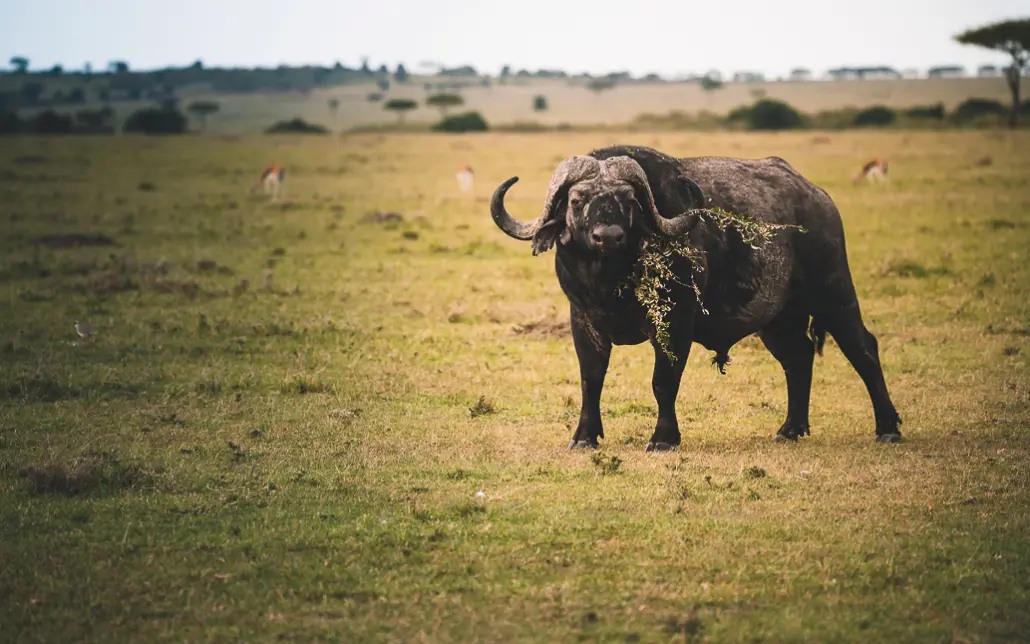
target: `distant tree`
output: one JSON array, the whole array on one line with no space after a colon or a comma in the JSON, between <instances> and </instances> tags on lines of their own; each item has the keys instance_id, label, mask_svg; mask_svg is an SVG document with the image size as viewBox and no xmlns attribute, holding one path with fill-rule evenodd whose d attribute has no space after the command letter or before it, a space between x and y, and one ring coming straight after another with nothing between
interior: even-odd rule
<instances>
[{"instance_id":1,"label":"distant tree","mask_svg":"<svg viewBox=\"0 0 1030 644\"><path fill-rule=\"evenodd\" d=\"M787 103L771 99L762 99L749 108L744 116L749 128L755 130L782 130L800 128L804 122L799 112Z\"/></svg>"},{"instance_id":2,"label":"distant tree","mask_svg":"<svg viewBox=\"0 0 1030 644\"><path fill-rule=\"evenodd\" d=\"M53 76L60 76L64 73L63 66L59 64L56 64L49 70L48 75Z\"/></svg>"},{"instance_id":3,"label":"distant tree","mask_svg":"<svg viewBox=\"0 0 1030 644\"><path fill-rule=\"evenodd\" d=\"M409 81L409 75L403 64L398 64L398 65L394 74L394 79L396 82L403 83Z\"/></svg>"},{"instance_id":4,"label":"distant tree","mask_svg":"<svg viewBox=\"0 0 1030 644\"><path fill-rule=\"evenodd\" d=\"M42 83L36 82L26 82L21 87L20 92L20 96L23 102L30 105L36 104L42 94L44 87Z\"/></svg>"},{"instance_id":5,"label":"distant tree","mask_svg":"<svg viewBox=\"0 0 1030 644\"><path fill-rule=\"evenodd\" d=\"M14 69L14 73L23 74L27 73L29 63L29 59L19 56L10 57L9 63Z\"/></svg>"},{"instance_id":6,"label":"distant tree","mask_svg":"<svg viewBox=\"0 0 1030 644\"><path fill-rule=\"evenodd\" d=\"M368 58L364 57L361 64L360 71L367 75L371 75L372 73L368 63Z\"/></svg>"},{"instance_id":7,"label":"distant tree","mask_svg":"<svg viewBox=\"0 0 1030 644\"><path fill-rule=\"evenodd\" d=\"M124 61L111 61L109 64L109 68L113 73L120 74L126 74L129 70L129 65Z\"/></svg>"},{"instance_id":8,"label":"distant tree","mask_svg":"<svg viewBox=\"0 0 1030 644\"><path fill-rule=\"evenodd\" d=\"M725 86L719 77L712 75L706 75L699 80L700 86L702 90L708 92L719 89Z\"/></svg>"},{"instance_id":9,"label":"distant tree","mask_svg":"<svg viewBox=\"0 0 1030 644\"><path fill-rule=\"evenodd\" d=\"M1011 56L1012 62L1006 70L1006 78L1012 97L1012 106L1008 124L1013 128L1017 127L1018 116L1020 104L1020 77L1030 61L1030 18L997 22L964 32L954 37L961 44L974 45L1003 52Z\"/></svg>"},{"instance_id":10,"label":"distant tree","mask_svg":"<svg viewBox=\"0 0 1030 644\"><path fill-rule=\"evenodd\" d=\"M158 108L143 108L131 114L122 126L123 132L130 133L155 134L180 134L186 131L187 117L177 110L169 110Z\"/></svg>"},{"instance_id":11,"label":"distant tree","mask_svg":"<svg viewBox=\"0 0 1030 644\"><path fill-rule=\"evenodd\" d=\"M203 65L202 60L198 59L188 68L194 70L198 70L198 71L203 69Z\"/></svg>"},{"instance_id":12,"label":"distant tree","mask_svg":"<svg viewBox=\"0 0 1030 644\"><path fill-rule=\"evenodd\" d=\"M500 84L504 84L511 75L511 67L508 65L504 65L500 71L499 80Z\"/></svg>"},{"instance_id":13,"label":"distant tree","mask_svg":"<svg viewBox=\"0 0 1030 644\"><path fill-rule=\"evenodd\" d=\"M339 99L333 98L328 99L327 104L332 118L335 122L338 109L340 104Z\"/></svg>"},{"instance_id":14,"label":"distant tree","mask_svg":"<svg viewBox=\"0 0 1030 644\"><path fill-rule=\"evenodd\" d=\"M390 74L389 73L387 66L383 64L378 68L377 73L380 75L386 76Z\"/></svg>"},{"instance_id":15,"label":"distant tree","mask_svg":"<svg viewBox=\"0 0 1030 644\"><path fill-rule=\"evenodd\" d=\"M856 114L854 120L854 125L859 126L887 126L894 122L896 118L896 113L885 106L880 105L863 109Z\"/></svg>"},{"instance_id":16,"label":"distant tree","mask_svg":"<svg viewBox=\"0 0 1030 644\"><path fill-rule=\"evenodd\" d=\"M533 103L533 107L534 111L542 112L548 110L548 102L546 97L542 95L538 95L534 97Z\"/></svg>"},{"instance_id":17,"label":"distant tree","mask_svg":"<svg viewBox=\"0 0 1030 644\"><path fill-rule=\"evenodd\" d=\"M200 123L201 130L206 131L207 125L207 117L212 114L217 113L220 109L220 104L214 101L204 101L202 100L193 102L187 107L187 111L196 116Z\"/></svg>"},{"instance_id":18,"label":"distant tree","mask_svg":"<svg viewBox=\"0 0 1030 644\"><path fill-rule=\"evenodd\" d=\"M468 112L447 117L432 127L433 131L446 132L466 132L487 131L489 128L487 123L480 113L476 112Z\"/></svg>"},{"instance_id":19,"label":"distant tree","mask_svg":"<svg viewBox=\"0 0 1030 644\"><path fill-rule=\"evenodd\" d=\"M91 76L93 72L92 66L88 61L84 66L84 74L87 76Z\"/></svg>"},{"instance_id":20,"label":"distant tree","mask_svg":"<svg viewBox=\"0 0 1030 644\"><path fill-rule=\"evenodd\" d=\"M398 122L403 124L405 112L418 108L418 104L415 100L400 98L396 98L388 101L384 104L384 109L397 112L398 116Z\"/></svg>"},{"instance_id":21,"label":"distant tree","mask_svg":"<svg viewBox=\"0 0 1030 644\"><path fill-rule=\"evenodd\" d=\"M52 110L48 109L36 115L32 122L32 128L35 133L40 134L71 134L73 127L73 120L71 116L60 114Z\"/></svg>"},{"instance_id":22,"label":"distant tree","mask_svg":"<svg viewBox=\"0 0 1030 644\"><path fill-rule=\"evenodd\" d=\"M380 92L373 92L368 94L366 98L367 102L379 102L384 98L384 94Z\"/></svg>"},{"instance_id":23,"label":"distant tree","mask_svg":"<svg viewBox=\"0 0 1030 644\"><path fill-rule=\"evenodd\" d=\"M431 106L440 109L442 117L446 117L449 108L459 106L464 104L464 98L458 94L448 93L440 93L429 96L425 102L427 106Z\"/></svg>"},{"instance_id":24,"label":"distant tree","mask_svg":"<svg viewBox=\"0 0 1030 644\"><path fill-rule=\"evenodd\" d=\"M593 79L586 85L588 89L598 94L606 90L612 89L615 85L613 80L606 78L599 78Z\"/></svg>"},{"instance_id":25,"label":"distant tree","mask_svg":"<svg viewBox=\"0 0 1030 644\"><path fill-rule=\"evenodd\" d=\"M377 85L381 90L386 91L390 88L390 81L384 77L377 80Z\"/></svg>"}]
</instances>

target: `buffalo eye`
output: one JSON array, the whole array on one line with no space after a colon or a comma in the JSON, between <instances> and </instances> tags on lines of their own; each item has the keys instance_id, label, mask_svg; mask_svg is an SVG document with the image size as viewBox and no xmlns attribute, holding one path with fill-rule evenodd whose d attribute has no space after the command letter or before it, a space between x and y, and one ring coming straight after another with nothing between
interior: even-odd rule
<instances>
[{"instance_id":1,"label":"buffalo eye","mask_svg":"<svg viewBox=\"0 0 1030 644\"><path fill-rule=\"evenodd\" d=\"M579 209L582 205L582 201L579 197L574 197L570 199L570 205L575 209Z\"/></svg>"}]
</instances>

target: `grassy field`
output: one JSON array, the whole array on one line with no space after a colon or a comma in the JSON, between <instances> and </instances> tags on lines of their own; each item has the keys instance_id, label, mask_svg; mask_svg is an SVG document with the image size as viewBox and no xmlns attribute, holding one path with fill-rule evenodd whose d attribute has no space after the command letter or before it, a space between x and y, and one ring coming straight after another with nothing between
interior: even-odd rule
<instances>
[{"instance_id":1,"label":"grassy field","mask_svg":"<svg viewBox=\"0 0 1030 644\"><path fill-rule=\"evenodd\" d=\"M920 133L409 135L327 138L9 139L0 156L0 641L814 641L1001 642L1030 638L1030 262L1030 131ZM607 438L597 453L566 452L579 404L578 370L550 254L538 257L494 228L486 203L495 183L519 174L508 208L522 219L537 215L552 169L564 157L610 143L648 144L676 155L782 156L831 194L843 213L851 263L867 324L879 340L888 386L901 415L906 443L875 445L872 409L862 383L830 340L815 368L811 437L789 446L770 441L786 411L782 370L754 337L734 348L727 376L717 375L705 350L694 348L678 403L684 443L676 453L644 454L656 412L650 385L652 351L645 346L615 348L602 402ZM273 159L290 167L285 203L246 194L259 169ZM885 185L850 184L855 169L872 154L890 158L891 178ZM117 245L58 248L40 235L103 233ZM475 196L460 195L452 172L467 161L478 171ZM79 340L74 320L91 323L95 337Z\"/></svg>"},{"instance_id":2,"label":"grassy field","mask_svg":"<svg viewBox=\"0 0 1030 644\"><path fill-rule=\"evenodd\" d=\"M941 103L950 111L969 97L992 99L1009 106L1011 98L1003 78L935 78L931 79L742 83L729 83L720 89L705 93L697 83L641 84L623 85L598 93L565 80L517 79L503 85L469 87L461 91L466 106L451 111L478 110L492 126L532 123L547 126L624 126L643 114L664 115L676 110L695 115L703 111L722 116L740 106L752 104L759 95L785 101L804 113L882 105L897 109ZM421 105L404 116L407 124L430 125L441 119L441 111L424 105L425 99L434 92L425 92L423 79L404 84L394 83L381 102L368 102L368 94L380 91L371 83L354 83L302 93L266 93L238 94L214 93L203 87L186 87L177 91L184 107L197 100L214 100L222 109L208 118L208 132L235 135L261 132L277 121L298 117L337 131L398 123L397 114L383 109L384 102L392 98L412 98ZM149 102L114 102L118 122ZM533 111L533 98L538 95L547 97L548 111ZM339 100L339 109L334 116L327 107L330 99ZM12 86L16 77L5 78ZM428 78L433 82L441 82L441 78ZM66 86L72 80L60 79Z\"/></svg>"}]
</instances>

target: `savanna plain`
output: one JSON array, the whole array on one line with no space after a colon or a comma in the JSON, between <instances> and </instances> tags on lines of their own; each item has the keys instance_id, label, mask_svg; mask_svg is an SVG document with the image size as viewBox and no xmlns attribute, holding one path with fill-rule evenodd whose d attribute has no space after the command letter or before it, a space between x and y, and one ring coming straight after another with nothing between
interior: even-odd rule
<instances>
[{"instance_id":1,"label":"savanna plain","mask_svg":"<svg viewBox=\"0 0 1030 644\"><path fill-rule=\"evenodd\" d=\"M662 133L604 131L481 135L357 134L330 137L10 138L0 154L0 641L838 641L989 642L1030 640L1030 131ZM830 338L814 372L811 436L789 445L771 441L787 410L783 370L753 336L733 349L726 376L717 374L704 348L694 347L678 402L683 444L673 453L645 454L656 413L650 382L653 353L648 345L615 348L602 400L607 435L597 452L567 451L579 407L578 368L552 260L501 234L488 216L488 195L504 178L520 176L506 203L516 217L536 217L553 168L568 155L622 143L650 145L672 155L782 156L832 196L842 212L852 271L868 328L878 337L888 387L904 421L902 444L875 444L872 408L863 385ZM246 191L271 160L287 164L286 193L278 203ZM851 183L853 173L874 154L891 160L887 183ZM466 162L477 170L474 194L460 194L453 171ZM75 320L91 325L92 337L78 337Z\"/></svg>"}]
</instances>

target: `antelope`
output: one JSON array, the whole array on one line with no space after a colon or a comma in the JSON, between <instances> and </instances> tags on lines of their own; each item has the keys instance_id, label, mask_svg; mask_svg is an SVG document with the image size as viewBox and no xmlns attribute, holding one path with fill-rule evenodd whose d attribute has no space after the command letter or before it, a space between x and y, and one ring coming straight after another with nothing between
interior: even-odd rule
<instances>
[{"instance_id":1,"label":"antelope","mask_svg":"<svg viewBox=\"0 0 1030 644\"><path fill-rule=\"evenodd\" d=\"M460 190L464 193L468 193L472 191L474 178L473 171L470 165L464 165L459 167L456 176Z\"/></svg>"},{"instance_id":2,"label":"antelope","mask_svg":"<svg viewBox=\"0 0 1030 644\"><path fill-rule=\"evenodd\" d=\"M265 193L272 193L272 201L276 201L282 192L286 174L285 167L281 164L275 163L266 167L263 171L259 179L251 188L251 194L259 188L263 186Z\"/></svg>"},{"instance_id":3,"label":"antelope","mask_svg":"<svg viewBox=\"0 0 1030 644\"><path fill-rule=\"evenodd\" d=\"M854 178L852 182L858 182L865 178L874 179L881 181L886 179L888 171L888 163L886 159L877 157L872 159L865 164L860 171Z\"/></svg>"}]
</instances>

